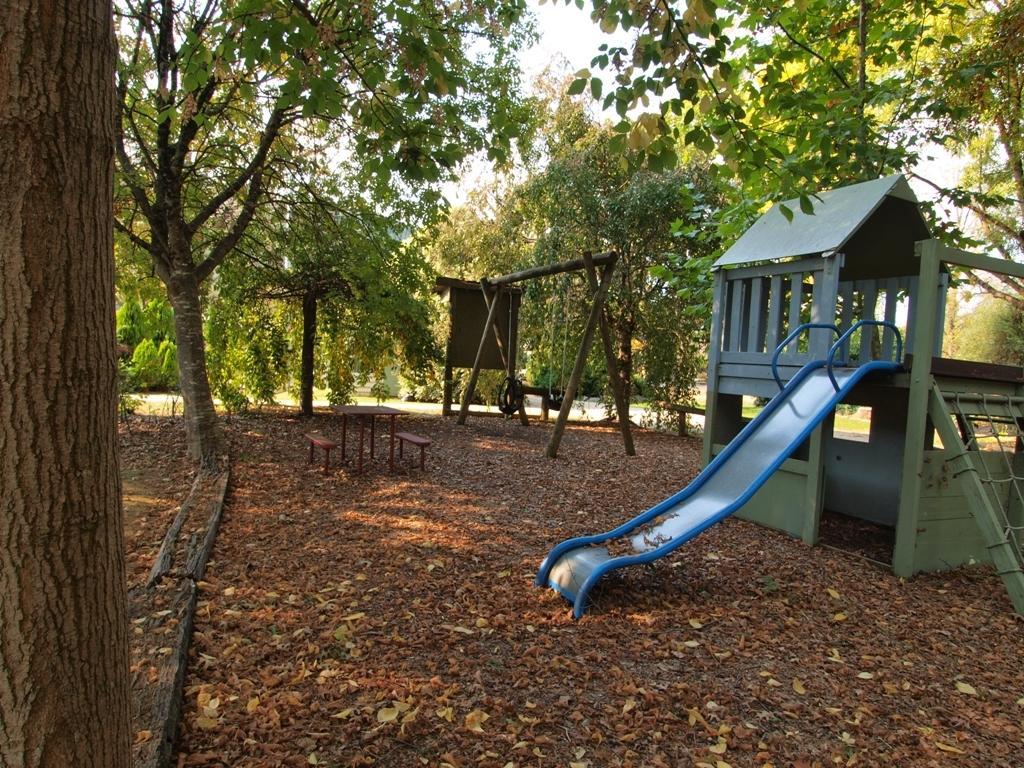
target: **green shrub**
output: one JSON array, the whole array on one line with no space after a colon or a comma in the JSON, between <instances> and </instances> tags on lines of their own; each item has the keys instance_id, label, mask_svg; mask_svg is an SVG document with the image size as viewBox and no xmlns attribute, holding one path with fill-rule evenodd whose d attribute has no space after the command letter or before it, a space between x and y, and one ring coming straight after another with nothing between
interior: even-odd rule
<instances>
[{"instance_id":1,"label":"green shrub","mask_svg":"<svg viewBox=\"0 0 1024 768\"><path fill-rule=\"evenodd\" d=\"M250 402L241 388L230 382L225 382L216 388L216 395L222 406L229 415L245 413L249 409Z\"/></svg>"},{"instance_id":2,"label":"green shrub","mask_svg":"<svg viewBox=\"0 0 1024 768\"><path fill-rule=\"evenodd\" d=\"M159 385L162 364L157 346L151 339L144 338L136 346L132 356L131 366L135 383L141 389L150 389Z\"/></svg>"},{"instance_id":3,"label":"green shrub","mask_svg":"<svg viewBox=\"0 0 1024 768\"><path fill-rule=\"evenodd\" d=\"M174 342L165 339L160 345L158 349L158 353L160 360L160 386L170 389L177 389L178 385L178 363L176 345Z\"/></svg>"}]
</instances>

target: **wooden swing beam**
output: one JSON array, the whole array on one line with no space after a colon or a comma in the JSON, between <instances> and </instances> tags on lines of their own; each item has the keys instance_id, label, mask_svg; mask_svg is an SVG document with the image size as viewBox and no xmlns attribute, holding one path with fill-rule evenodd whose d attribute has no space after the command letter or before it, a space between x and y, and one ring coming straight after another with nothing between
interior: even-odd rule
<instances>
[{"instance_id":1,"label":"wooden swing beam","mask_svg":"<svg viewBox=\"0 0 1024 768\"><path fill-rule=\"evenodd\" d=\"M523 281L575 271L586 269L588 265L584 257L559 263L534 267L521 271L483 280L489 287L500 287ZM618 254L614 252L606 252L590 257L594 266L604 266L617 262Z\"/></svg>"},{"instance_id":2,"label":"wooden swing beam","mask_svg":"<svg viewBox=\"0 0 1024 768\"><path fill-rule=\"evenodd\" d=\"M572 372L563 395L563 400L546 453L550 459L556 456L586 363L596 330L600 328L603 349L626 454L632 456L635 452L624 394L621 382L615 373L617 367L608 326L604 313L604 302L618 258L614 251L593 255L586 253L580 258L554 264L540 266L492 278L481 279L481 288L488 311L473 367L460 407L457 424L465 424L478 379L489 330L493 330L507 368L511 367L510 356L506 356L504 340L497 319L498 299L502 288L519 282L581 270L586 270L588 283L593 293L593 302ZM524 406L519 410L521 422L528 424ZM603 267L599 280L596 267Z\"/></svg>"}]
</instances>

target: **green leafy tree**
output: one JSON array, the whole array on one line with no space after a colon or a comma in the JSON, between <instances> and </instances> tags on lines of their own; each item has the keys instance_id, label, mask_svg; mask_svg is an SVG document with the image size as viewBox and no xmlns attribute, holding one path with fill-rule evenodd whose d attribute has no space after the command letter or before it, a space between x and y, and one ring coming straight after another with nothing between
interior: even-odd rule
<instances>
[{"instance_id":1,"label":"green leafy tree","mask_svg":"<svg viewBox=\"0 0 1024 768\"><path fill-rule=\"evenodd\" d=\"M416 250L401 242L394 217L380 214L358 194L341 195L336 188L314 191L311 184L299 196L268 206L239 251L246 258L224 268L211 315L212 377L218 390L231 386L264 402L297 380L302 414L312 416L314 384L327 385L332 401L347 401L357 378L383 380L386 367L400 362L411 374L423 369L437 352L429 328L428 292L434 277ZM297 365L294 350L301 350Z\"/></svg>"},{"instance_id":2,"label":"green leafy tree","mask_svg":"<svg viewBox=\"0 0 1024 768\"><path fill-rule=\"evenodd\" d=\"M969 161L958 185L923 178L946 198L971 212L977 225L977 237L987 249L1007 260L1024 261L1024 111L1022 105L1024 82L1024 2L997 0L996 2L972 3L965 24L959 27L960 43L943 51L935 70L937 75L934 91L942 94L954 107L944 125L949 130L948 147L966 155ZM989 292L1013 304L1018 312L1024 312L1024 281L975 273L972 278Z\"/></svg>"},{"instance_id":3,"label":"green leafy tree","mask_svg":"<svg viewBox=\"0 0 1024 768\"><path fill-rule=\"evenodd\" d=\"M814 191L910 168L927 144L946 138L945 122L956 109L930 85L938 50L956 45L965 5L934 0L803 0L791 4L744 0L691 0L679 4L658 0L593 0L593 15L605 29L635 30L633 46L604 46L592 63L596 71L582 71L574 89L587 90L621 115L616 146L644 150L651 162L671 162L674 140L720 158L721 168L737 185L734 204L722 217L724 236L739 234L767 201L798 195L801 209L812 211ZM604 95L600 72L614 79L614 88Z\"/></svg>"},{"instance_id":4,"label":"green leafy tree","mask_svg":"<svg viewBox=\"0 0 1024 768\"><path fill-rule=\"evenodd\" d=\"M174 309L179 366L192 454L212 466L220 449L220 434L209 386L203 331L203 284L235 249L290 162L309 142L305 138L329 125L346 152L359 159L368 185L397 174L437 203L436 183L450 176L457 162L477 150L500 162L508 156L521 123L514 53L529 35L523 0L484 0L472 3L304 0L124 0L117 5L120 59L117 76L120 115L116 145L118 169L117 227L123 241L150 258Z\"/></svg>"},{"instance_id":5,"label":"green leafy tree","mask_svg":"<svg viewBox=\"0 0 1024 768\"><path fill-rule=\"evenodd\" d=\"M617 376L627 396L641 378L654 399L665 401L685 400L702 365L702 344L710 295L705 282L690 280L706 271L714 242L705 236L720 197L707 173L707 164L694 160L677 169L657 171L630 162L620 149L614 129L594 121L579 98L563 97L555 86L550 86L550 101L539 127L539 161L518 185L504 179L470 196L467 205L454 211L446 224L427 237L426 251L439 271L473 280L539 263L551 263L577 257L583 252L617 251L621 256L606 306L606 320L614 338ZM527 282L520 319L524 366L533 383L558 388L564 385L585 325L590 292L579 274ZM583 394L600 393L607 378L603 354L588 363ZM690 302L679 299L685 285Z\"/></svg>"},{"instance_id":6,"label":"green leafy tree","mask_svg":"<svg viewBox=\"0 0 1024 768\"><path fill-rule=\"evenodd\" d=\"M566 260L583 252L617 251L620 258L604 312L614 340L617 369L613 372L629 400L637 372L641 372L655 400L670 401L685 399L702 364L702 343L706 318L697 303L682 302L670 282L685 282L686 265L699 262L706 269L713 245L678 226L674 237L673 223L684 219L700 230L715 209L716 192L708 177L706 164L694 161L672 170L656 171L639 167L619 150L614 130L591 120L578 100L564 99L554 109L548 131L548 164L519 188L517 203L532 234L534 259L542 262ZM552 280L540 310L552 317L562 316L578 334L583 327L585 304L561 299L568 287ZM546 331L532 337L535 348L551 350L550 370L556 369L554 341ZM536 317L531 327L545 329L543 318ZM706 307L708 295L699 295Z\"/></svg>"}]
</instances>

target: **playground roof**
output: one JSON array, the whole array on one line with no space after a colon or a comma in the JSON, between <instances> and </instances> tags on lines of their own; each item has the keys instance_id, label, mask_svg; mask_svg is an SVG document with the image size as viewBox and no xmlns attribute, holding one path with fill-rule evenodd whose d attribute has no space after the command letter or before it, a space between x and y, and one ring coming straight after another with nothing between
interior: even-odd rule
<instances>
[{"instance_id":1,"label":"playground roof","mask_svg":"<svg viewBox=\"0 0 1024 768\"><path fill-rule=\"evenodd\" d=\"M792 221L788 220L779 209L782 204L776 203L751 226L715 263L715 267L729 266L819 254L841 249L889 197L908 202L913 206L903 206L913 218L908 227L918 233L924 228L923 237L927 237L927 228L917 206L918 201L903 174L891 176L825 191L812 197L813 214L801 212L798 199L789 200L784 203L793 213Z\"/></svg>"}]
</instances>

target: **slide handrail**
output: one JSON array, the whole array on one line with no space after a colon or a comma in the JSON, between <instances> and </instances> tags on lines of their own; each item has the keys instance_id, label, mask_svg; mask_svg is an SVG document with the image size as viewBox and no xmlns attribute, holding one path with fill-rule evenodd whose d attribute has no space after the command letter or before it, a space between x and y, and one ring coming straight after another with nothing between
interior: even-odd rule
<instances>
[{"instance_id":1,"label":"slide handrail","mask_svg":"<svg viewBox=\"0 0 1024 768\"><path fill-rule=\"evenodd\" d=\"M863 326L870 325L889 328L893 331L896 343L895 348L895 362L900 363L902 359L903 341L901 332L895 324L889 321L870 319L864 319L855 323L845 332L838 339L829 350L826 367L828 378L837 392L840 388L838 382L834 375L835 355L850 339L855 331Z\"/></svg>"},{"instance_id":2,"label":"slide handrail","mask_svg":"<svg viewBox=\"0 0 1024 768\"><path fill-rule=\"evenodd\" d=\"M776 348L774 351L771 362L771 368L773 376L780 390L784 389L784 385L778 372L778 359L783 349L802 333L807 330L814 329L830 329L834 331L837 336L840 336L840 331L835 324L823 323L815 323L804 323L794 328Z\"/></svg>"}]
</instances>

